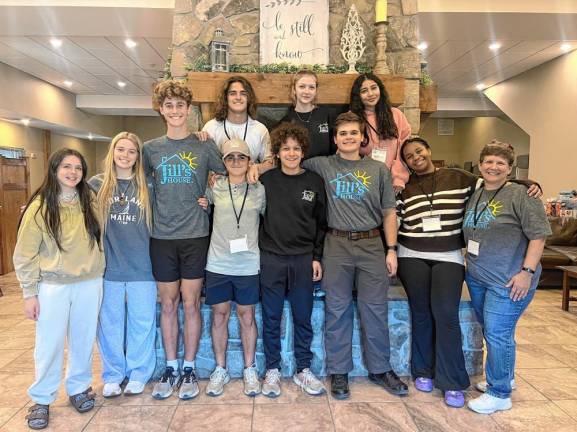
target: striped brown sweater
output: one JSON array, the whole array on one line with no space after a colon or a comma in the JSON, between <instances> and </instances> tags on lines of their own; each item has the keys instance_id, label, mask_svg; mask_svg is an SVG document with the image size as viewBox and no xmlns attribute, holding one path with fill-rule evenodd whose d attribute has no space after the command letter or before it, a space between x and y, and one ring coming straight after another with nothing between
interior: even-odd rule
<instances>
[{"instance_id":1,"label":"striped brown sweater","mask_svg":"<svg viewBox=\"0 0 577 432\"><path fill-rule=\"evenodd\" d=\"M441 231L423 233L422 224L422 218L430 215L430 202L425 193L431 198L433 183L433 174L418 176L413 173L401 194L397 196L397 209L401 222L398 235L398 242L408 248L419 251L428 252L445 252L463 248L463 240L461 227L467 201L474 191L478 180L477 176L463 170L455 169L441 168L434 173L435 185L435 192L433 198L433 215L441 218Z\"/></svg>"}]
</instances>

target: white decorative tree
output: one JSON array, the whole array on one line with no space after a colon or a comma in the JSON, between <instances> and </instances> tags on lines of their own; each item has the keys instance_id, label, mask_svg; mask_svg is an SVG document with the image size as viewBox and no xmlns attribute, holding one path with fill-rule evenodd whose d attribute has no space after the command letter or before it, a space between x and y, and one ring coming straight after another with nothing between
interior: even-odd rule
<instances>
[{"instance_id":1,"label":"white decorative tree","mask_svg":"<svg viewBox=\"0 0 577 432\"><path fill-rule=\"evenodd\" d=\"M362 56L366 48L365 41L366 40L364 32L359 19L358 13L354 4L349 8L349 10L346 22L341 36L340 49L343 57L349 64L348 74L357 73L355 65Z\"/></svg>"}]
</instances>

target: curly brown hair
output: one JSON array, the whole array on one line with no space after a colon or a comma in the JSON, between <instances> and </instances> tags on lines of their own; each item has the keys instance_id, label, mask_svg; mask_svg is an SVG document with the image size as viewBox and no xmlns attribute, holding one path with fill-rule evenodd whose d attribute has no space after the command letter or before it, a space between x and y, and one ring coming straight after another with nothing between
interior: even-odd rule
<instances>
[{"instance_id":1,"label":"curly brown hair","mask_svg":"<svg viewBox=\"0 0 577 432\"><path fill-rule=\"evenodd\" d=\"M247 79L241 76L233 76L226 80L221 91L218 95L215 112L215 117L217 121L223 121L227 118L228 112L228 108L227 95L231 85L234 83L240 83L247 93L247 109L248 115L252 118L256 118L256 112L257 102L255 93L253 87Z\"/></svg>"},{"instance_id":2,"label":"curly brown hair","mask_svg":"<svg viewBox=\"0 0 577 432\"><path fill-rule=\"evenodd\" d=\"M346 123L358 123L361 134L364 134L365 128L365 123L363 119L355 113L348 111L337 116L334 125L334 136L336 136L338 132L340 126Z\"/></svg>"},{"instance_id":3,"label":"curly brown hair","mask_svg":"<svg viewBox=\"0 0 577 432\"><path fill-rule=\"evenodd\" d=\"M281 146L290 138L294 139L301 147L304 158L307 154L309 149L309 135L307 129L299 124L291 122L283 122L270 133L271 143L271 152L276 156L279 154Z\"/></svg>"},{"instance_id":4,"label":"curly brown hair","mask_svg":"<svg viewBox=\"0 0 577 432\"><path fill-rule=\"evenodd\" d=\"M165 100L168 98L176 98L183 99L189 107L192 103L192 92L183 81L170 80L166 80L158 83L155 87L153 93L153 107L160 115L160 108Z\"/></svg>"},{"instance_id":5,"label":"curly brown hair","mask_svg":"<svg viewBox=\"0 0 577 432\"><path fill-rule=\"evenodd\" d=\"M514 148L511 144L499 141L494 139L489 143L485 145L480 154L479 162L482 163L486 156L498 156L508 161L509 166L512 166L514 164L515 156Z\"/></svg>"}]
</instances>

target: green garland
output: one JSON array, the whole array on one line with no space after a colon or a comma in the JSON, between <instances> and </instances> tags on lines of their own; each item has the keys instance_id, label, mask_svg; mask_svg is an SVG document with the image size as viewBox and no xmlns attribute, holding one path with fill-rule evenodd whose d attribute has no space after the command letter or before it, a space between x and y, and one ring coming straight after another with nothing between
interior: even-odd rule
<instances>
[{"instance_id":1,"label":"green garland","mask_svg":"<svg viewBox=\"0 0 577 432\"><path fill-rule=\"evenodd\" d=\"M234 64L230 65L229 71L233 73L268 73L293 74L302 69L307 69L319 74L340 74L345 73L348 69L348 65L336 65L332 64L326 65L319 64L309 65L295 65L287 63L277 63L279 64L256 65ZM194 62L185 64L185 69L190 72L211 72L211 65L206 56L199 56ZM357 64L356 68L359 73L365 73L372 72L372 67L365 64Z\"/></svg>"}]
</instances>

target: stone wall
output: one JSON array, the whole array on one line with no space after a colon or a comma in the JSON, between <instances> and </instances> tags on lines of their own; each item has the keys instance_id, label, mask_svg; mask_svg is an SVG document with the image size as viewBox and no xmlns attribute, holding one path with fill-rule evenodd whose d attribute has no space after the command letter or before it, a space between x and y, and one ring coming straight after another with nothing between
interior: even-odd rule
<instances>
[{"instance_id":1,"label":"stone wall","mask_svg":"<svg viewBox=\"0 0 577 432\"><path fill-rule=\"evenodd\" d=\"M212 39L216 28L222 28L226 37L231 39L231 64L259 64L259 0L176 0L173 29L173 42L171 71L174 78L182 78L186 76L185 64L193 62L203 55L208 55L208 45ZM417 46L418 41L417 26L417 0L388 0L389 25L387 35L387 49L388 63L392 74L406 77L405 102L402 107L412 127L414 133L418 133L420 116L419 105L419 91L420 61ZM330 15L329 20L329 56L331 64L344 64L339 48L341 34L350 6L354 3L358 11L367 39L367 48L361 62L374 66L375 56L374 31L374 0L329 0Z\"/></svg>"}]
</instances>

